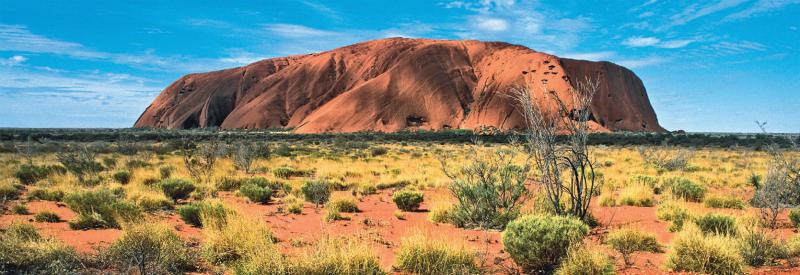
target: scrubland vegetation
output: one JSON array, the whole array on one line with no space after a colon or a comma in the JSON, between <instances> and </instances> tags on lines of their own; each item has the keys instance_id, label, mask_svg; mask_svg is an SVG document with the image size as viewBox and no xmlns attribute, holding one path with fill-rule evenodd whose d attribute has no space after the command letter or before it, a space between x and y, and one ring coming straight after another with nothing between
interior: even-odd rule
<instances>
[{"instance_id":1,"label":"scrubland vegetation","mask_svg":"<svg viewBox=\"0 0 800 275\"><path fill-rule=\"evenodd\" d=\"M800 212L799 151L778 146L740 147L591 145L587 137L563 141L532 140L523 135L507 143L479 142L462 143L411 141L365 141L336 138L303 141L199 140L166 139L162 141L136 142L119 138L112 142L49 141L42 139L3 142L1 147L14 149L0 153L0 274L136 273L141 274L187 273L274 274L510 274L542 272L560 274L608 274L633 272L686 272L732 274L778 270L798 272L794 264L800 254ZM566 155L552 151L531 152L531 146L577 149ZM98 236L107 241L83 244Z\"/></svg>"}]
</instances>

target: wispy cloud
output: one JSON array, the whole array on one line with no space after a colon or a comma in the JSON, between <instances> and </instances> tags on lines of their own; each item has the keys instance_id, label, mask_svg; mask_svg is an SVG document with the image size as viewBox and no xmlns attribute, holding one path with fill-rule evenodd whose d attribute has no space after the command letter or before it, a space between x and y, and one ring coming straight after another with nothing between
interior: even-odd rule
<instances>
[{"instance_id":1,"label":"wispy cloud","mask_svg":"<svg viewBox=\"0 0 800 275\"><path fill-rule=\"evenodd\" d=\"M334 20L339 21L343 20L343 18L338 11L324 4L315 1L307 0L302 0L301 3L308 7L313 9L319 13L328 17Z\"/></svg>"},{"instance_id":2,"label":"wispy cloud","mask_svg":"<svg viewBox=\"0 0 800 275\"><path fill-rule=\"evenodd\" d=\"M599 52L576 53L567 53L559 54L559 56L567 58L583 60L598 61L607 60L616 55L616 53L612 51L603 51Z\"/></svg>"},{"instance_id":3,"label":"wispy cloud","mask_svg":"<svg viewBox=\"0 0 800 275\"><path fill-rule=\"evenodd\" d=\"M696 3L687 7L681 12L670 17L670 24L664 28L666 28L683 25L697 19L725 10L736 7L748 1L749 0L719 0L712 4L703 6Z\"/></svg>"},{"instance_id":4,"label":"wispy cloud","mask_svg":"<svg viewBox=\"0 0 800 275\"><path fill-rule=\"evenodd\" d=\"M656 47L670 49L682 48L687 46L694 41L689 39L683 39L662 41L661 39L654 37L649 37L635 36L627 39L622 42L622 44L631 47Z\"/></svg>"},{"instance_id":5,"label":"wispy cloud","mask_svg":"<svg viewBox=\"0 0 800 275\"><path fill-rule=\"evenodd\" d=\"M650 57L627 59L614 60L614 62L618 64L626 67L632 69L645 67L660 64L669 60L663 57L655 56L650 56Z\"/></svg>"},{"instance_id":6,"label":"wispy cloud","mask_svg":"<svg viewBox=\"0 0 800 275\"><path fill-rule=\"evenodd\" d=\"M81 44L54 39L49 38L44 36L32 33L26 26L20 25L12 25L0 24L0 51L30 52L31 53L46 53L70 56L80 58L105 58L109 54L88 49Z\"/></svg>"},{"instance_id":7,"label":"wispy cloud","mask_svg":"<svg viewBox=\"0 0 800 275\"><path fill-rule=\"evenodd\" d=\"M794 4L800 4L800 0L758 0L753 4L745 9L727 16L722 20L735 20L747 18L760 14L778 10L786 6Z\"/></svg>"},{"instance_id":8,"label":"wispy cloud","mask_svg":"<svg viewBox=\"0 0 800 275\"><path fill-rule=\"evenodd\" d=\"M342 34L336 32L317 29L301 25L291 24L265 24L265 29L280 36L288 38L304 38L315 37L336 36Z\"/></svg>"}]
</instances>

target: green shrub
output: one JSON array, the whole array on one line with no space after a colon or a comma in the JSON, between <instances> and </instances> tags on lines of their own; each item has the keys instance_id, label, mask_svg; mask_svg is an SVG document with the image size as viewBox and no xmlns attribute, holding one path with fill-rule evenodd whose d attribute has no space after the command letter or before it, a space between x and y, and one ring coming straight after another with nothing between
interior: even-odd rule
<instances>
[{"instance_id":1,"label":"green shrub","mask_svg":"<svg viewBox=\"0 0 800 275\"><path fill-rule=\"evenodd\" d=\"M184 242L169 228L163 225L139 224L125 228L122 236L108 247L103 256L106 261L123 270L137 269L139 274L176 274L193 269L196 259L195 255Z\"/></svg>"},{"instance_id":2,"label":"green shrub","mask_svg":"<svg viewBox=\"0 0 800 275\"><path fill-rule=\"evenodd\" d=\"M329 222L337 221L342 220L351 220L351 218L350 217L341 215L341 212L340 212L336 210L328 209L325 214L323 218L324 221Z\"/></svg>"},{"instance_id":3,"label":"green shrub","mask_svg":"<svg viewBox=\"0 0 800 275\"><path fill-rule=\"evenodd\" d=\"M349 197L339 197L341 198L336 198L332 200L327 204L326 208L332 210L340 212L348 213L352 213L359 212L359 209L357 205L355 198Z\"/></svg>"},{"instance_id":4,"label":"green shrub","mask_svg":"<svg viewBox=\"0 0 800 275\"><path fill-rule=\"evenodd\" d=\"M242 180L238 178L226 177L224 177L217 180L215 185L218 190L225 191L232 191L237 190L241 187L242 183Z\"/></svg>"},{"instance_id":5,"label":"green shrub","mask_svg":"<svg viewBox=\"0 0 800 275\"><path fill-rule=\"evenodd\" d=\"M356 189L358 194L363 196L375 194L377 193L377 189L375 185L371 184L359 184Z\"/></svg>"},{"instance_id":6,"label":"green shrub","mask_svg":"<svg viewBox=\"0 0 800 275\"><path fill-rule=\"evenodd\" d=\"M753 266L761 266L769 263L773 263L777 260L787 258L789 251L784 246L781 241L756 225L741 226L738 235L737 233L736 242L737 246L742 257L747 264Z\"/></svg>"},{"instance_id":7,"label":"green shrub","mask_svg":"<svg viewBox=\"0 0 800 275\"><path fill-rule=\"evenodd\" d=\"M164 194L175 201L188 198L189 196L196 188L193 182L189 180L176 178L169 178L161 181L159 185Z\"/></svg>"},{"instance_id":8,"label":"green shrub","mask_svg":"<svg viewBox=\"0 0 800 275\"><path fill-rule=\"evenodd\" d=\"M422 192L402 190L394 193L392 197L393 201L394 201L398 208L404 211L416 211L420 206L424 198L423 194Z\"/></svg>"},{"instance_id":9,"label":"green shrub","mask_svg":"<svg viewBox=\"0 0 800 275\"><path fill-rule=\"evenodd\" d=\"M78 215L75 220L70 221L70 227L74 229L113 228L118 228L121 222L126 221L139 220L142 215L139 207L131 203L120 201L109 189L103 189L96 191L80 191L66 195L64 199L65 204Z\"/></svg>"},{"instance_id":10,"label":"green shrub","mask_svg":"<svg viewBox=\"0 0 800 275\"><path fill-rule=\"evenodd\" d=\"M26 205L24 204L19 203L19 204L14 205L11 210L12 213L18 215L26 215L30 214L30 213Z\"/></svg>"},{"instance_id":11,"label":"green shrub","mask_svg":"<svg viewBox=\"0 0 800 275\"><path fill-rule=\"evenodd\" d=\"M227 215L226 210L222 204L203 202L193 202L180 207L176 210L182 220L188 224L198 227L203 227L202 218L204 215L218 217L218 219L224 220Z\"/></svg>"},{"instance_id":12,"label":"green shrub","mask_svg":"<svg viewBox=\"0 0 800 275\"><path fill-rule=\"evenodd\" d=\"M125 185L129 183L131 178L131 174L130 171L124 170L117 170L112 176L113 179L121 184Z\"/></svg>"},{"instance_id":13,"label":"green shrub","mask_svg":"<svg viewBox=\"0 0 800 275\"><path fill-rule=\"evenodd\" d=\"M243 184L240 188L239 192L246 197L251 201L255 203L260 203L265 204L269 202L271 198L272 194L272 189L268 187L263 187L253 183L248 183Z\"/></svg>"},{"instance_id":14,"label":"green shrub","mask_svg":"<svg viewBox=\"0 0 800 275\"><path fill-rule=\"evenodd\" d=\"M387 149L383 147L374 147L370 149L371 155L375 157L385 155L388 153L388 149Z\"/></svg>"},{"instance_id":15,"label":"green shrub","mask_svg":"<svg viewBox=\"0 0 800 275\"><path fill-rule=\"evenodd\" d=\"M508 222L519 216L521 206L524 199L528 194L528 190L525 185L528 178L528 168L512 164L502 156L513 155L506 152L498 153L496 157L478 158L464 166L452 176L449 188L450 192L455 196L458 202L452 209L451 216L453 224L459 227L470 228L480 228L503 229Z\"/></svg>"},{"instance_id":16,"label":"green shrub","mask_svg":"<svg viewBox=\"0 0 800 275\"><path fill-rule=\"evenodd\" d=\"M159 172L161 179L166 179L171 177L173 170L174 172L176 168L174 166L168 165L162 165L160 166L159 167Z\"/></svg>"},{"instance_id":17,"label":"green shrub","mask_svg":"<svg viewBox=\"0 0 800 275\"><path fill-rule=\"evenodd\" d=\"M300 214L302 213L303 205L304 205L302 200L298 198L293 195L288 195L281 200L284 204L287 212L289 213L296 214Z\"/></svg>"},{"instance_id":18,"label":"green shrub","mask_svg":"<svg viewBox=\"0 0 800 275\"><path fill-rule=\"evenodd\" d=\"M39 222L56 223L61 221L61 218L56 214L52 212L45 211L37 213L34 217L34 221Z\"/></svg>"},{"instance_id":19,"label":"green shrub","mask_svg":"<svg viewBox=\"0 0 800 275\"><path fill-rule=\"evenodd\" d=\"M6 228L0 231L0 274L76 274L80 267L78 256L74 249L65 245L56 239L46 238L42 237L31 224L13 223Z\"/></svg>"},{"instance_id":20,"label":"green shrub","mask_svg":"<svg viewBox=\"0 0 800 275\"><path fill-rule=\"evenodd\" d=\"M526 271L551 271L560 263L561 259L572 245L579 243L589 233L589 227L578 219L565 217L544 215L527 215L519 218L509 223L502 235L504 247L514 261Z\"/></svg>"},{"instance_id":21,"label":"green shrub","mask_svg":"<svg viewBox=\"0 0 800 275\"><path fill-rule=\"evenodd\" d=\"M272 172L275 177L284 179L288 179L292 177L303 177L310 176L314 174L314 170L303 170L285 166L283 167L278 167L273 169Z\"/></svg>"},{"instance_id":22,"label":"green shrub","mask_svg":"<svg viewBox=\"0 0 800 275\"><path fill-rule=\"evenodd\" d=\"M691 181L691 180L679 177L670 178L665 181L664 185L668 187L674 197L683 199L688 201L701 202L705 195L706 191L705 187Z\"/></svg>"},{"instance_id":23,"label":"green shrub","mask_svg":"<svg viewBox=\"0 0 800 275\"><path fill-rule=\"evenodd\" d=\"M106 157L102 158L102 160L103 166L104 166L108 169L114 168L117 164L118 159L112 156L113 157Z\"/></svg>"},{"instance_id":24,"label":"green shrub","mask_svg":"<svg viewBox=\"0 0 800 275\"><path fill-rule=\"evenodd\" d=\"M704 205L709 208L719 208L740 209L744 209L744 202L738 198L730 196L724 197L709 197L704 200Z\"/></svg>"},{"instance_id":25,"label":"green shrub","mask_svg":"<svg viewBox=\"0 0 800 275\"><path fill-rule=\"evenodd\" d=\"M0 203L10 200L13 200L18 198L21 192L24 187L21 185L13 183L10 181L4 181L0 183Z\"/></svg>"},{"instance_id":26,"label":"green shrub","mask_svg":"<svg viewBox=\"0 0 800 275\"><path fill-rule=\"evenodd\" d=\"M794 208L790 210L789 214L789 218L795 228L797 228L800 223L800 209L798 208Z\"/></svg>"},{"instance_id":27,"label":"green shrub","mask_svg":"<svg viewBox=\"0 0 800 275\"><path fill-rule=\"evenodd\" d=\"M630 256L635 252L661 252L660 244L658 243L654 234L632 229L621 229L613 231L606 235L605 242L612 248L621 254L626 265L631 265L632 263Z\"/></svg>"},{"instance_id":28,"label":"green shrub","mask_svg":"<svg viewBox=\"0 0 800 275\"><path fill-rule=\"evenodd\" d=\"M695 223L697 224L701 231L707 234L711 233L713 234L732 235L736 235L736 222L733 217L721 214L708 213L695 219Z\"/></svg>"},{"instance_id":29,"label":"green shrub","mask_svg":"<svg viewBox=\"0 0 800 275\"><path fill-rule=\"evenodd\" d=\"M397 253L396 267L398 270L414 274L476 274L480 273L476 261L477 254L463 244L455 244L451 241L443 239L433 239L420 233L416 233L403 239Z\"/></svg>"},{"instance_id":30,"label":"green shrub","mask_svg":"<svg viewBox=\"0 0 800 275\"><path fill-rule=\"evenodd\" d=\"M556 275L611 275L615 274L614 263L604 252L595 249L591 249L581 246L575 246L569 250L567 255L555 272Z\"/></svg>"},{"instance_id":31,"label":"green shrub","mask_svg":"<svg viewBox=\"0 0 800 275\"><path fill-rule=\"evenodd\" d=\"M325 180L311 180L305 182L301 187L301 193L303 194L306 201L313 203L318 206L326 203L329 199L331 194L331 190L329 182Z\"/></svg>"},{"instance_id":32,"label":"green shrub","mask_svg":"<svg viewBox=\"0 0 800 275\"><path fill-rule=\"evenodd\" d=\"M62 200L65 195L63 191L59 190L54 190L43 188L39 188L31 190L27 194L28 200L38 200L53 201L58 202Z\"/></svg>"},{"instance_id":33,"label":"green shrub","mask_svg":"<svg viewBox=\"0 0 800 275\"><path fill-rule=\"evenodd\" d=\"M698 227L688 223L683 230L672 240L670 253L668 254L667 265L671 270L681 272L694 272L706 274L744 274L744 262L742 257L736 247L735 241L729 237L718 235L705 236Z\"/></svg>"},{"instance_id":34,"label":"green shrub","mask_svg":"<svg viewBox=\"0 0 800 275\"><path fill-rule=\"evenodd\" d=\"M169 210L173 208L173 204L172 200L160 195L135 195L130 198L134 202L146 212L152 212L165 210Z\"/></svg>"},{"instance_id":35,"label":"green shrub","mask_svg":"<svg viewBox=\"0 0 800 275\"><path fill-rule=\"evenodd\" d=\"M29 185L34 183L47 177L51 172L51 170L47 168L49 167L32 165L24 164L26 165L21 165L17 171L15 171L14 176L23 184Z\"/></svg>"},{"instance_id":36,"label":"green shrub","mask_svg":"<svg viewBox=\"0 0 800 275\"><path fill-rule=\"evenodd\" d=\"M685 222L691 218L691 216L688 209L673 202L666 202L668 203L663 203L658 206L656 214L658 219L672 222L668 229L671 232L676 232L681 230Z\"/></svg>"}]
</instances>

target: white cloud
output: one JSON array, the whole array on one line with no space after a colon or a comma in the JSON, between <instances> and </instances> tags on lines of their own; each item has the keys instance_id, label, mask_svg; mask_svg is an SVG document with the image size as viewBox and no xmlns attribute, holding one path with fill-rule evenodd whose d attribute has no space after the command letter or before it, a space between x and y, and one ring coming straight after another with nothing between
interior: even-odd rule
<instances>
[{"instance_id":1,"label":"white cloud","mask_svg":"<svg viewBox=\"0 0 800 275\"><path fill-rule=\"evenodd\" d=\"M664 41L658 45L658 47L670 49L682 48L688 46L691 42L692 44L693 40L672 40L668 41Z\"/></svg>"},{"instance_id":2,"label":"white cloud","mask_svg":"<svg viewBox=\"0 0 800 275\"><path fill-rule=\"evenodd\" d=\"M658 38L654 37L648 37L634 36L636 37L631 37L623 41L622 44L627 46L634 47L654 47L670 49L682 48L689 45L691 43L695 40L682 39L672 40L668 40L664 41Z\"/></svg>"},{"instance_id":3,"label":"white cloud","mask_svg":"<svg viewBox=\"0 0 800 275\"><path fill-rule=\"evenodd\" d=\"M301 38L318 37L335 36L340 35L340 33L312 28L306 26L293 24L268 24L264 27L269 31L280 36L290 38Z\"/></svg>"},{"instance_id":4,"label":"white cloud","mask_svg":"<svg viewBox=\"0 0 800 275\"><path fill-rule=\"evenodd\" d=\"M661 40L657 38L653 37L642 37L636 36L638 37L631 37L623 41L622 44L627 46L634 47L640 47L653 46L661 42Z\"/></svg>"},{"instance_id":5,"label":"white cloud","mask_svg":"<svg viewBox=\"0 0 800 275\"><path fill-rule=\"evenodd\" d=\"M319 13L324 15L330 18L335 20L340 21L343 19L339 12L335 10L324 4L318 2L307 0L303 0L305 1L301 1L301 3L315 10Z\"/></svg>"},{"instance_id":6,"label":"white cloud","mask_svg":"<svg viewBox=\"0 0 800 275\"><path fill-rule=\"evenodd\" d=\"M14 66L22 63L26 61L27 59L26 57L18 55L13 56L6 59L0 59L0 65L5 66Z\"/></svg>"},{"instance_id":7,"label":"white cloud","mask_svg":"<svg viewBox=\"0 0 800 275\"><path fill-rule=\"evenodd\" d=\"M474 22L474 26L480 30L492 32L500 32L508 30L509 25L507 21L503 19L486 17L476 17Z\"/></svg>"},{"instance_id":8,"label":"white cloud","mask_svg":"<svg viewBox=\"0 0 800 275\"><path fill-rule=\"evenodd\" d=\"M615 55L615 52L611 51L603 51L599 52L576 53L567 53L559 54L559 56L567 58L583 60L600 61L607 60Z\"/></svg>"},{"instance_id":9,"label":"white cloud","mask_svg":"<svg viewBox=\"0 0 800 275\"><path fill-rule=\"evenodd\" d=\"M642 58L632 59L627 59L615 60L614 62L630 69L639 68L660 64L667 61L667 59L662 57L654 56Z\"/></svg>"},{"instance_id":10,"label":"white cloud","mask_svg":"<svg viewBox=\"0 0 800 275\"><path fill-rule=\"evenodd\" d=\"M69 42L48 38L44 36L32 33L26 26L18 25L10 25L0 24L0 51L30 52L31 53L46 53L70 56L80 58L103 58L108 56L108 54L88 49L82 45L77 43Z\"/></svg>"},{"instance_id":11,"label":"white cloud","mask_svg":"<svg viewBox=\"0 0 800 275\"><path fill-rule=\"evenodd\" d=\"M650 11L646 12L645 12L639 15L639 18L645 18L650 17L654 15L655 15L655 13Z\"/></svg>"}]
</instances>

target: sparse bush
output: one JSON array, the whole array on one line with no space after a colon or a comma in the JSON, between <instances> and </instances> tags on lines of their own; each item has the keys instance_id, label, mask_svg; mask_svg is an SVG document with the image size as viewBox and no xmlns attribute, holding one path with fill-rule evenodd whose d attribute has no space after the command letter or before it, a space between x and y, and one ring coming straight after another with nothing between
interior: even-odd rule
<instances>
[{"instance_id":1,"label":"sparse bush","mask_svg":"<svg viewBox=\"0 0 800 275\"><path fill-rule=\"evenodd\" d=\"M92 177L102 170L102 165L95 161L96 157L94 150L87 145L86 145L74 150L70 150L63 152L56 153L56 158L66 169L68 171L77 177L79 182L84 183L87 177Z\"/></svg>"},{"instance_id":2,"label":"sparse bush","mask_svg":"<svg viewBox=\"0 0 800 275\"><path fill-rule=\"evenodd\" d=\"M705 187L695 183L688 179L679 177L670 178L665 181L664 185L670 189L672 194L674 197L683 199L688 201L701 202L705 195L706 191Z\"/></svg>"},{"instance_id":3,"label":"sparse bush","mask_svg":"<svg viewBox=\"0 0 800 275\"><path fill-rule=\"evenodd\" d=\"M605 242L612 248L621 254L626 265L630 265L633 263L630 257L634 252L660 252L661 250L660 245L653 234L633 229L620 229L610 232L605 238Z\"/></svg>"},{"instance_id":4,"label":"sparse bush","mask_svg":"<svg viewBox=\"0 0 800 275\"><path fill-rule=\"evenodd\" d=\"M736 234L736 222L733 217L721 214L708 213L696 218L695 223L697 224L701 231L707 234L711 233L712 234L731 235L731 236Z\"/></svg>"},{"instance_id":5,"label":"sparse bush","mask_svg":"<svg viewBox=\"0 0 800 275\"><path fill-rule=\"evenodd\" d=\"M724 197L709 197L704 200L704 205L709 208L721 208L740 209L744 209L744 202L736 197L730 196Z\"/></svg>"},{"instance_id":6,"label":"sparse bush","mask_svg":"<svg viewBox=\"0 0 800 275\"><path fill-rule=\"evenodd\" d=\"M377 193L377 188L375 185L371 184L361 184L357 185L357 192L358 194L363 196L375 194Z\"/></svg>"},{"instance_id":7,"label":"sparse bush","mask_svg":"<svg viewBox=\"0 0 800 275\"><path fill-rule=\"evenodd\" d=\"M428 220L435 223L451 223L451 212L452 206L448 205L436 205L431 208L428 214Z\"/></svg>"},{"instance_id":8,"label":"sparse bush","mask_svg":"<svg viewBox=\"0 0 800 275\"><path fill-rule=\"evenodd\" d=\"M680 231L683 227L684 223L689 220L691 216L687 208L680 205L674 202L667 202L659 205L656 212L657 218L663 220L667 221L671 221L670 227L668 228L670 232L675 232Z\"/></svg>"},{"instance_id":9,"label":"sparse bush","mask_svg":"<svg viewBox=\"0 0 800 275\"><path fill-rule=\"evenodd\" d=\"M269 202L271 198L273 192L271 188L267 187L263 187L253 183L245 183L240 187L239 192L246 197L251 201L257 203L265 204Z\"/></svg>"},{"instance_id":10,"label":"sparse bush","mask_svg":"<svg viewBox=\"0 0 800 275\"><path fill-rule=\"evenodd\" d=\"M285 167L278 167L273 169L272 172L275 177L284 179L288 179L292 177L305 177L314 175L314 170L306 170L298 169L291 167L283 166Z\"/></svg>"},{"instance_id":11,"label":"sparse bush","mask_svg":"<svg viewBox=\"0 0 800 275\"><path fill-rule=\"evenodd\" d=\"M175 201L188 198L189 196L196 188L193 182L185 179L173 178L162 180L159 184L160 188L167 197L171 198Z\"/></svg>"},{"instance_id":12,"label":"sparse bush","mask_svg":"<svg viewBox=\"0 0 800 275\"><path fill-rule=\"evenodd\" d=\"M359 209L357 205L355 198L349 197L339 197L333 199L327 204L326 208L340 212L348 213L352 213L359 212Z\"/></svg>"},{"instance_id":13,"label":"sparse bush","mask_svg":"<svg viewBox=\"0 0 800 275\"><path fill-rule=\"evenodd\" d=\"M448 188L458 201L454 206L451 213L451 221L458 227L472 228L503 229L508 222L516 218L527 195L525 184L527 177L528 167L519 166L514 164L515 157L517 152L513 150L498 150L485 154L479 152L477 148L472 148L472 161L456 171L450 171L447 167L447 161L451 157L440 154L439 159L445 173L451 182Z\"/></svg>"},{"instance_id":14,"label":"sparse bush","mask_svg":"<svg viewBox=\"0 0 800 275\"><path fill-rule=\"evenodd\" d=\"M252 166L255 161L259 158L259 151L257 147L257 144L245 141L239 141L233 145L233 161L236 168L243 171L249 175L252 171Z\"/></svg>"},{"instance_id":15,"label":"sparse bush","mask_svg":"<svg viewBox=\"0 0 800 275\"><path fill-rule=\"evenodd\" d=\"M388 149L387 149L383 147L372 147L370 150L372 156L375 157L385 155L388 153Z\"/></svg>"},{"instance_id":16,"label":"sparse bush","mask_svg":"<svg viewBox=\"0 0 800 275\"><path fill-rule=\"evenodd\" d=\"M521 217L509 223L502 235L504 247L514 261L526 271L551 271L560 263L561 259L572 245L579 243L589 233L589 227L578 219L566 217L542 215L531 215Z\"/></svg>"},{"instance_id":17,"label":"sparse bush","mask_svg":"<svg viewBox=\"0 0 800 275\"><path fill-rule=\"evenodd\" d=\"M641 146L639 148L639 152L644 162L652 165L656 167L670 171L685 170L689 167L689 161L692 157L693 153L689 150L683 149L673 149L669 147L663 148L657 148Z\"/></svg>"},{"instance_id":18,"label":"sparse bush","mask_svg":"<svg viewBox=\"0 0 800 275\"><path fill-rule=\"evenodd\" d=\"M55 239L42 237L34 227L30 224L24 223L13 223L6 228L0 231L0 274L76 274L80 266L77 254L74 249L60 242Z\"/></svg>"},{"instance_id":19,"label":"sparse bush","mask_svg":"<svg viewBox=\"0 0 800 275\"><path fill-rule=\"evenodd\" d=\"M329 182L325 180L311 180L305 182L301 187L301 191L306 201L314 203L317 207L325 203L329 200L331 194L331 190Z\"/></svg>"},{"instance_id":20,"label":"sparse bush","mask_svg":"<svg viewBox=\"0 0 800 275\"><path fill-rule=\"evenodd\" d=\"M740 253L746 263L752 266L760 266L774 262L778 259L786 258L789 253L780 240L759 227L755 224L740 226L736 239L736 243Z\"/></svg>"},{"instance_id":21,"label":"sparse bush","mask_svg":"<svg viewBox=\"0 0 800 275\"><path fill-rule=\"evenodd\" d=\"M2 204L9 200L13 200L18 198L24 186L17 184L13 183L10 181L2 181L0 184L0 204Z\"/></svg>"},{"instance_id":22,"label":"sparse bush","mask_svg":"<svg viewBox=\"0 0 800 275\"><path fill-rule=\"evenodd\" d=\"M736 247L735 241L728 237L720 235L705 236L695 225L689 224L671 241L671 249L667 261L667 266L674 271L694 272L708 274L744 274L744 262L742 257Z\"/></svg>"},{"instance_id":23,"label":"sparse bush","mask_svg":"<svg viewBox=\"0 0 800 275\"><path fill-rule=\"evenodd\" d=\"M645 185L640 184L636 184L624 188L620 193L616 203L616 205L625 205L643 207L651 207L655 205L655 199L654 194L652 188Z\"/></svg>"},{"instance_id":24,"label":"sparse bush","mask_svg":"<svg viewBox=\"0 0 800 275\"><path fill-rule=\"evenodd\" d=\"M329 222L337 221L342 220L348 220L352 219L350 217L341 215L341 212L338 211L334 209L328 209L323 217L324 221Z\"/></svg>"},{"instance_id":25,"label":"sparse bush","mask_svg":"<svg viewBox=\"0 0 800 275\"><path fill-rule=\"evenodd\" d=\"M75 220L69 222L71 229L77 229L112 228L119 228L120 222L136 220L141 218L141 210L135 205L127 202L121 201L108 189L102 189L97 191L80 191L66 195L64 199L65 204L72 210L78 214Z\"/></svg>"},{"instance_id":26,"label":"sparse bush","mask_svg":"<svg viewBox=\"0 0 800 275\"><path fill-rule=\"evenodd\" d=\"M23 184L29 185L34 183L45 178L50 174L51 170L46 167L27 164L21 165L17 171L15 171L14 176Z\"/></svg>"},{"instance_id":27,"label":"sparse bush","mask_svg":"<svg viewBox=\"0 0 800 275\"><path fill-rule=\"evenodd\" d=\"M58 202L62 200L65 195L63 191L59 190L54 190L43 188L38 188L32 190L28 192L27 196L29 200L41 200Z\"/></svg>"},{"instance_id":28,"label":"sparse bush","mask_svg":"<svg viewBox=\"0 0 800 275\"><path fill-rule=\"evenodd\" d=\"M178 208L177 211L182 220L188 224L198 227L204 227L202 216L216 217L216 220L224 220L227 215L227 211L222 204L205 202L193 202Z\"/></svg>"},{"instance_id":29,"label":"sparse bush","mask_svg":"<svg viewBox=\"0 0 800 275\"><path fill-rule=\"evenodd\" d=\"M146 212L152 212L164 210L168 210L173 208L173 204L172 200L161 195L137 194L130 197L132 201Z\"/></svg>"},{"instance_id":30,"label":"sparse bush","mask_svg":"<svg viewBox=\"0 0 800 275\"><path fill-rule=\"evenodd\" d=\"M568 252L566 257L555 272L555 275L612 275L615 273L613 261L603 252L596 249L590 249L583 246L573 246Z\"/></svg>"},{"instance_id":31,"label":"sparse bush","mask_svg":"<svg viewBox=\"0 0 800 275\"><path fill-rule=\"evenodd\" d=\"M131 174L130 171L124 170L117 170L112 176L113 179L119 183L124 185L129 183L131 178Z\"/></svg>"},{"instance_id":32,"label":"sparse bush","mask_svg":"<svg viewBox=\"0 0 800 275\"><path fill-rule=\"evenodd\" d=\"M185 243L170 229L164 225L139 224L124 228L122 236L108 247L103 256L106 261L127 274L133 269L137 270L139 274L156 274L179 273L184 271L191 270L196 260L194 254Z\"/></svg>"},{"instance_id":33,"label":"sparse bush","mask_svg":"<svg viewBox=\"0 0 800 275\"><path fill-rule=\"evenodd\" d=\"M34 217L34 221L39 222L56 223L61 221L61 218L56 214L52 212L45 211L37 213Z\"/></svg>"},{"instance_id":34,"label":"sparse bush","mask_svg":"<svg viewBox=\"0 0 800 275\"><path fill-rule=\"evenodd\" d=\"M218 190L223 191L232 191L237 190L241 187L242 183L242 179L238 178L228 177L224 177L217 179L215 185Z\"/></svg>"},{"instance_id":35,"label":"sparse bush","mask_svg":"<svg viewBox=\"0 0 800 275\"><path fill-rule=\"evenodd\" d=\"M197 144L188 140L184 140L184 145L181 153L184 165L190 175L195 181L203 183L211 179L215 170L214 171L214 166L221 155L224 155L224 146L221 145L218 139L213 139L208 142Z\"/></svg>"},{"instance_id":36,"label":"sparse bush","mask_svg":"<svg viewBox=\"0 0 800 275\"><path fill-rule=\"evenodd\" d=\"M394 193L392 197L394 202L398 208L404 211L416 211L420 206L424 198L422 192L414 191L410 191L405 190L399 191Z\"/></svg>"},{"instance_id":37,"label":"sparse bush","mask_svg":"<svg viewBox=\"0 0 800 275\"><path fill-rule=\"evenodd\" d=\"M286 197L282 198L282 202L284 203L286 210L290 213L294 214L298 214L302 213L303 203L303 201L299 198L298 198L293 195L287 195Z\"/></svg>"},{"instance_id":38,"label":"sparse bush","mask_svg":"<svg viewBox=\"0 0 800 275\"><path fill-rule=\"evenodd\" d=\"M174 172L176 168L174 166L168 165L162 165L160 166L159 167L159 174L161 179L166 179L171 177L173 170Z\"/></svg>"},{"instance_id":39,"label":"sparse bush","mask_svg":"<svg viewBox=\"0 0 800 275\"><path fill-rule=\"evenodd\" d=\"M792 209L791 209L789 213L789 219L792 223L795 228L797 228L800 223L800 209L796 208Z\"/></svg>"},{"instance_id":40,"label":"sparse bush","mask_svg":"<svg viewBox=\"0 0 800 275\"><path fill-rule=\"evenodd\" d=\"M19 203L19 204L14 205L11 210L12 213L18 215L26 215L30 214L30 213L26 205L24 204Z\"/></svg>"},{"instance_id":41,"label":"sparse bush","mask_svg":"<svg viewBox=\"0 0 800 275\"><path fill-rule=\"evenodd\" d=\"M479 270L476 260L476 253L463 244L443 239L433 239L421 233L416 233L403 239L397 253L396 269L415 274L478 274Z\"/></svg>"}]
</instances>

